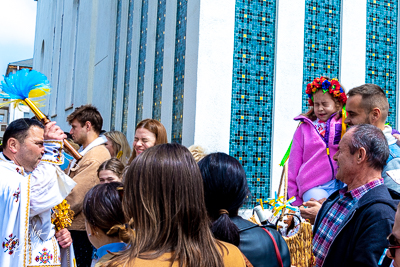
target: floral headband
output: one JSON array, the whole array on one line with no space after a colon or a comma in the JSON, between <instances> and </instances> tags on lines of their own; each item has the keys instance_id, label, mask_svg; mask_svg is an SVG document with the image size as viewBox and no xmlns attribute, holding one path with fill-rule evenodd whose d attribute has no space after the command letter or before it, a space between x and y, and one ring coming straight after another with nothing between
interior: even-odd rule
<instances>
[{"instance_id":1,"label":"floral headband","mask_svg":"<svg viewBox=\"0 0 400 267\"><path fill-rule=\"evenodd\" d=\"M339 102L340 102L346 105L347 97L343 89L342 89L340 84L336 78L329 80L323 77L319 78L315 78L313 82L312 82L307 85L306 94L308 95L309 99L309 105L312 106L314 105L313 100L313 94L317 92L320 89L322 89L323 93L329 92L333 97L337 98Z\"/></svg>"}]
</instances>

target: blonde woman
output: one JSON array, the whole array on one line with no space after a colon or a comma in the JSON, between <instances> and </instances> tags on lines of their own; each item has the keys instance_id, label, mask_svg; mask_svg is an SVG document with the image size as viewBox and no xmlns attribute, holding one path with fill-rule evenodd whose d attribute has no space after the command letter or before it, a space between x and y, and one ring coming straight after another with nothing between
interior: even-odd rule
<instances>
[{"instance_id":1,"label":"blonde woman","mask_svg":"<svg viewBox=\"0 0 400 267\"><path fill-rule=\"evenodd\" d=\"M131 149L125 135L122 132L116 131L105 132L106 139L107 137L106 147L109 151L111 155L111 157L114 157L118 159L125 165L127 164L129 159L131 155Z\"/></svg>"},{"instance_id":2,"label":"blonde woman","mask_svg":"<svg viewBox=\"0 0 400 267\"><path fill-rule=\"evenodd\" d=\"M194 158L197 163L206 156L207 156L206 150L201 146L199 145L193 145L188 148L189 152L190 151Z\"/></svg>"}]
</instances>

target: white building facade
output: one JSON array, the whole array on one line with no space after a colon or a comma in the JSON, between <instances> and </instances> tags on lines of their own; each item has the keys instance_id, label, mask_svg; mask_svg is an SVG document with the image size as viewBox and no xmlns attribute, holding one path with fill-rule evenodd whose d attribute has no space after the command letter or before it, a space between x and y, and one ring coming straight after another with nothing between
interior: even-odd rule
<instances>
[{"instance_id":1,"label":"white building facade","mask_svg":"<svg viewBox=\"0 0 400 267\"><path fill-rule=\"evenodd\" d=\"M297 125L293 118L308 109L305 94L305 86L316 77L324 75L337 78L347 90L365 83L376 83L386 90L391 108L388 121L394 127L398 127L398 15L398 0L331 0L325 1L307 0L119 0L38 0L37 19L33 68L46 74L53 87L44 111L52 120L56 120L66 130L70 130L65 120L75 107L89 103L98 107L104 119L104 130L118 130L124 132L132 144L136 124L147 117L162 121L167 130L169 140L188 146L195 144L202 145L210 152L219 151L228 153L238 159L245 168L254 200L268 197L277 190L281 170L279 164L291 141Z\"/></svg>"}]
</instances>

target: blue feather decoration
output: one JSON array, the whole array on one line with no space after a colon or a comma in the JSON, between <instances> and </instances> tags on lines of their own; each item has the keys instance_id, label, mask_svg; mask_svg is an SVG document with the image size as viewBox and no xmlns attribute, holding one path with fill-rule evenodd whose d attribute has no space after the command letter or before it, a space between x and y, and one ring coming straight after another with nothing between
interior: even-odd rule
<instances>
[{"instance_id":1,"label":"blue feather decoration","mask_svg":"<svg viewBox=\"0 0 400 267\"><path fill-rule=\"evenodd\" d=\"M18 70L15 74L10 74L9 76L4 78L0 85L0 89L5 93L0 93L0 97L11 99L19 99L23 100L30 97L31 98L41 97L49 93L51 87L49 82L46 76L38 71L26 69Z\"/></svg>"}]
</instances>

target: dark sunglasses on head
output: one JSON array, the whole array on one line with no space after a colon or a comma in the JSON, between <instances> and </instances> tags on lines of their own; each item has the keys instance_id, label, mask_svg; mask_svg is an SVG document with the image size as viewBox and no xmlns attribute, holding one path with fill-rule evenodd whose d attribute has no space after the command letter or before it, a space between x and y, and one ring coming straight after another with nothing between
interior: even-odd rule
<instances>
[{"instance_id":1,"label":"dark sunglasses on head","mask_svg":"<svg viewBox=\"0 0 400 267\"><path fill-rule=\"evenodd\" d=\"M395 256L396 249L399 249L400 247L400 245L398 239L391 233L387 238L388 242L389 240L389 245L388 247L390 255L394 258Z\"/></svg>"}]
</instances>

